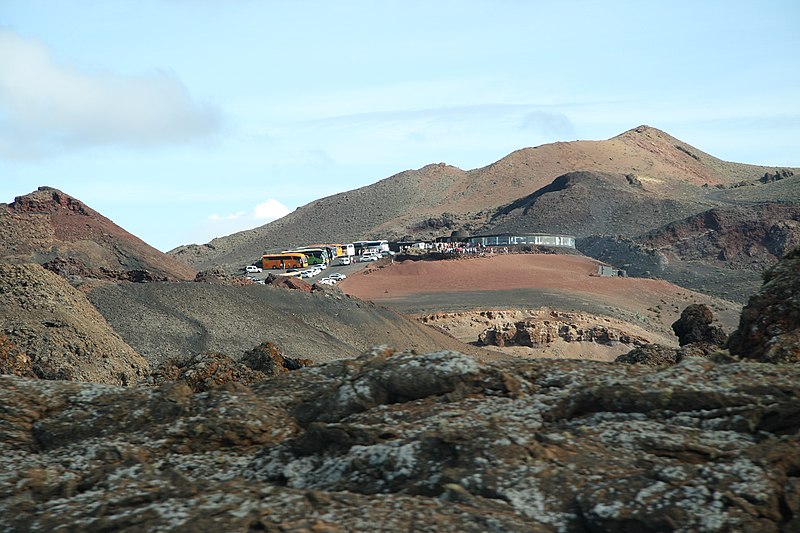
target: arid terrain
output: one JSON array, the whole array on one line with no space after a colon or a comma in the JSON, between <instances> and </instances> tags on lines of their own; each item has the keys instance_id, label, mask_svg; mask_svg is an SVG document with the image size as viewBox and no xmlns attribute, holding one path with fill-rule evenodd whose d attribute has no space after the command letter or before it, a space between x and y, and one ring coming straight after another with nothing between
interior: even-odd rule
<instances>
[{"instance_id":1,"label":"arid terrain","mask_svg":"<svg viewBox=\"0 0 800 533\"><path fill-rule=\"evenodd\" d=\"M678 344L670 325L680 316L681 310L690 303L705 303L712 309L725 330L733 331L741 308L738 304L687 290L662 280L597 276L598 261L579 256L550 254L501 254L492 256L441 261L407 261L376 265L340 283L342 290L354 296L412 314L465 342L477 342L479 333L488 327L510 321L502 318L487 320L484 311L523 310L530 318L542 311L571 312L576 316L566 321L586 327L600 325L657 343L669 345ZM572 346L560 340L541 346L524 348L515 346L501 347L499 351L514 355L561 356L612 359L627 350L623 344L617 342L605 347L593 342L575 342ZM547 316L541 320L554 320Z\"/></svg>"},{"instance_id":2,"label":"arid terrain","mask_svg":"<svg viewBox=\"0 0 800 533\"><path fill-rule=\"evenodd\" d=\"M441 164L402 173L368 187L318 200L267 226L162 254L67 193L45 186L0 208L0 433L0 531L580 531L741 531L790 532L800 530L800 366L800 216L796 169L775 169L720 161L653 128L639 127L607 141L561 143L523 149L483 169L464 171ZM264 248L319 241L345 242L364 236L428 238L454 232L565 232L578 236L578 249L482 249L468 256L407 253L349 266L354 272L335 286L261 273L263 285L234 272L257 258ZM600 257L635 276L600 277Z\"/></svg>"}]
</instances>

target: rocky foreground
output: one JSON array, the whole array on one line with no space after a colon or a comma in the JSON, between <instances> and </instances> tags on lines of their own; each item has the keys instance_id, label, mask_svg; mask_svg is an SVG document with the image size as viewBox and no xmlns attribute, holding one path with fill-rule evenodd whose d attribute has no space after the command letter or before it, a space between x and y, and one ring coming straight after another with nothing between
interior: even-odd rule
<instances>
[{"instance_id":1,"label":"rocky foreground","mask_svg":"<svg viewBox=\"0 0 800 533\"><path fill-rule=\"evenodd\" d=\"M797 531L800 527L800 366L788 364L720 363L694 357L659 372L644 366L581 361L523 360L480 364L471 357L449 351L422 355L377 350L357 358L306 368L247 387L237 384L195 394L184 384L169 384L156 388L127 388L85 383L0 377L0 495L0 530L161 531L595 531Z\"/></svg>"},{"instance_id":2,"label":"rocky foreground","mask_svg":"<svg viewBox=\"0 0 800 533\"><path fill-rule=\"evenodd\" d=\"M624 363L517 359L482 363L472 356L446 350L419 355L380 347L360 356L292 370L306 363L281 356L271 343L246 354L247 369L235 367L215 355L176 361L148 377L152 385L131 387L54 379L33 367L20 374L52 378L0 377L0 532L31 531L424 531L485 532L531 531L640 532L681 531L800 532L800 280L800 248L765 273L763 289L745 307L737 330L723 351L724 333L713 325L709 309L691 305L673 326L682 348L651 349ZM0 339L0 357L12 372L24 367L25 355L7 339ZM16 316L28 313L37 321L48 308L26 304L2 302ZM61 322L46 327L80 333L85 324ZM69 306L73 294L64 290L51 303ZM20 280L24 269L5 269L8 280ZM25 285L37 295L44 285Z\"/></svg>"}]
</instances>

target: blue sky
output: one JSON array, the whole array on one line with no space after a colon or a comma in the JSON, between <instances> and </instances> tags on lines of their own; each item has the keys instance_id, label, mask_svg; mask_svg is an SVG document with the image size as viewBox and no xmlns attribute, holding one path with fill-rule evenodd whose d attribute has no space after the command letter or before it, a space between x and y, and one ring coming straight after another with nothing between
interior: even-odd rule
<instances>
[{"instance_id":1,"label":"blue sky","mask_svg":"<svg viewBox=\"0 0 800 533\"><path fill-rule=\"evenodd\" d=\"M800 168L800 1L495 1L139 0L74 1L0 0L0 203L48 184L76 197L161 250L257 226L320 197L366 185L407 169L441 161L466 169L484 166L519 148L575 139L605 139L647 123L724 160Z\"/></svg>"}]
</instances>

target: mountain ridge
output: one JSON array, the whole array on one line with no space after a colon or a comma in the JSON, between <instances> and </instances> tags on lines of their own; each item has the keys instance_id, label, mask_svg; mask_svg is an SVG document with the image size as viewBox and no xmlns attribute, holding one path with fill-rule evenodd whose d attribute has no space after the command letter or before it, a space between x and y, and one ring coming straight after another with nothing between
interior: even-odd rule
<instances>
[{"instance_id":1,"label":"mountain ridge","mask_svg":"<svg viewBox=\"0 0 800 533\"><path fill-rule=\"evenodd\" d=\"M443 163L427 165L419 169L403 171L366 186L315 200L280 219L262 226L215 239L204 245L186 245L170 250L168 254L198 269L216 266L233 269L254 261L263 251L320 241L352 241L366 238L407 239L428 239L461 229L469 233L504 230L497 222L498 211L548 186L561 176L579 171L604 173L635 181L641 185L637 198L652 199L669 211L672 199L679 205L675 216L666 215L658 222L667 223L721 205L709 192L759 177L778 168L722 161L658 129L643 125L629 130L607 140L558 142L517 150L491 164L472 170L464 170ZM641 223L628 217L614 232L638 229ZM597 233L603 234L607 228L599 227Z\"/></svg>"}]
</instances>

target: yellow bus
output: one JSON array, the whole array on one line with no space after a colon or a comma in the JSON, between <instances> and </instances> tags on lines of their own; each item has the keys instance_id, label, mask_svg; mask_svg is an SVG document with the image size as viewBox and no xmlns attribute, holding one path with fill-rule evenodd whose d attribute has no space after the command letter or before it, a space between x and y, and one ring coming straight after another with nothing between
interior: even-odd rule
<instances>
[{"instance_id":1,"label":"yellow bus","mask_svg":"<svg viewBox=\"0 0 800 533\"><path fill-rule=\"evenodd\" d=\"M261 262L263 270L272 269L304 268L308 267L308 259L306 255L301 253L279 253L277 254L266 254L262 256Z\"/></svg>"}]
</instances>

